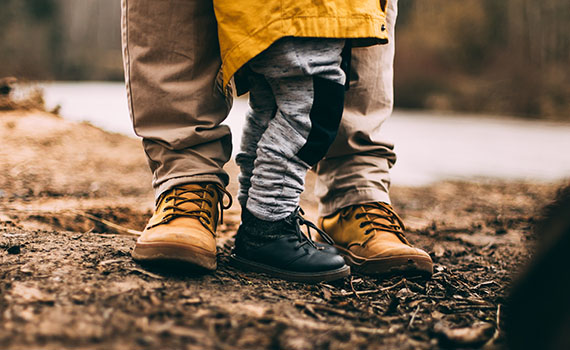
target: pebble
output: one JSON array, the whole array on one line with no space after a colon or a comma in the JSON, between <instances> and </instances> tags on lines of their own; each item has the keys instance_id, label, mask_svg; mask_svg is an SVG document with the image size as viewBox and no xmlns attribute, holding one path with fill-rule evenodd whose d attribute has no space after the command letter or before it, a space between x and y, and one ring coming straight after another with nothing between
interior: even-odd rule
<instances>
[{"instance_id":1,"label":"pebble","mask_svg":"<svg viewBox=\"0 0 570 350\"><path fill-rule=\"evenodd\" d=\"M21 246L19 245L14 245L7 249L7 252L10 254L14 254L14 255L22 253L21 252Z\"/></svg>"}]
</instances>

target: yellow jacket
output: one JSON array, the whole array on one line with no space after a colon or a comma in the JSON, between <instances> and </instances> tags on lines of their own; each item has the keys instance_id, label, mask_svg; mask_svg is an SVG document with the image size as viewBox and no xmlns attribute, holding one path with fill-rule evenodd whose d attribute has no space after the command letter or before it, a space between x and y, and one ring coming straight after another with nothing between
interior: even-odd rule
<instances>
[{"instance_id":1,"label":"yellow jacket","mask_svg":"<svg viewBox=\"0 0 570 350\"><path fill-rule=\"evenodd\" d=\"M222 61L223 87L227 86L230 79L245 63L266 49L275 41L285 36L306 37L347 38L358 39L353 41L353 46L365 46L387 42L386 9L386 0L245 0L214 0L214 8L218 25L218 32Z\"/></svg>"}]
</instances>

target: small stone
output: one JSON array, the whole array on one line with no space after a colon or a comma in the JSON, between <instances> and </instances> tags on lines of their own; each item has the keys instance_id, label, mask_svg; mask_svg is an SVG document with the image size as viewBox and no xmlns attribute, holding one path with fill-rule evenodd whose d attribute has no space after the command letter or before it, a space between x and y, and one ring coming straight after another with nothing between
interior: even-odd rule
<instances>
[{"instance_id":1,"label":"small stone","mask_svg":"<svg viewBox=\"0 0 570 350\"><path fill-rule=\"evenodd\" d=\"M19 254L21 253L21 249L20 245L15 245L7 249L7 252L10 254Z\"/></svg>"},{"instance_id":2,"label":"small stone","mask_svg":"<svg viewBox=\"0 0 570 350\"><path fill-rule=\"evenodd\" d=\"M154 344L155 342L154 338L148 335L144 335L146 336L137 337L136 340L137 343L142 346L149 346Z\"/></svg>"},{"instance_id":3,"label":"small stone","mask_svg":"<svg viewBox=\"0 0 570 350\"><path fill-rule=\"evenodd\" d=\"M396 293L396 297L400 299L405 299L413 294L413 293L410 289L406 288L402 288Z\"/></svg>"},{"instance_id":4,"label":"small stone","mask_svg":"<svg viewBox=\"0 0 570 350\"><path fill-rule=\"evenodd\" d=\"M502 227L495 229L495 233L498 235L503 235L507 233L507 229L503 227Z\"/></svg>"},{"instance_id":5,"label":"small stone","mask_svg":"<svg viewBox=\"0 0 570 350\"><path fill-rule=\"evenodd\" d=\"M26 264L21 267L20 268L20 272L24 273L25 274L30 274L34 273L35 270L33 264L29 263L27 264Z\"/></svg>"}]
</instances>

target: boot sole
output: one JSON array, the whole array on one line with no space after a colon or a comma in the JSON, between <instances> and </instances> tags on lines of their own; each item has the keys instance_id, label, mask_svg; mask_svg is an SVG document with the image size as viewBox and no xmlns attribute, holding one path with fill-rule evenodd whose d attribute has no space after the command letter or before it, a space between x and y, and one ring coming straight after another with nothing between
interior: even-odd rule
<instances>
[{"instance_id":1,"label":"boot sole","mask_svg":"<svg viewBox=\"0 0 570 350\"><path fill-rule=\"evenodd\" d=\"M319 272L293 272L277 268L264 264L259 263L239 257L235 254L231 254L230 260L233 265L243 270L266 274L272 277L276 277L285 280L297 282L311 283L315 283L338 280L346 277L350 275L350 267L346 265L338 269Z\"/></svg>"},{"instance_id":2,"label":"boot sole","mask_svg":"<svg viewBox=\"0 0 570 350\"><path fill-rule=\"evenodd\" d=\"M342 247L336 245L334 246L344 258L347 264L350 265L354 272L369 275L393 275L398 274L412 276L417 276L430 277L433 273L433 263L431 259L414 255L405 255L396 257L378 258L366 258L355 255L353 253Z\"/></svg>"},{"instance_id":3,"label":"boot sole","mask_svg":"<svg viewBox=\"0 0 570 350\"><path fill-rule=\"evenodd\" d=\"M165 263L169 264L182 262L205 270L214 271L217 266L216 254L197 247L180 244L163 242L157 242L153 243L136 243L135 247L131 255L134 260L144 263Z\"/></svg>"}]
</instances>

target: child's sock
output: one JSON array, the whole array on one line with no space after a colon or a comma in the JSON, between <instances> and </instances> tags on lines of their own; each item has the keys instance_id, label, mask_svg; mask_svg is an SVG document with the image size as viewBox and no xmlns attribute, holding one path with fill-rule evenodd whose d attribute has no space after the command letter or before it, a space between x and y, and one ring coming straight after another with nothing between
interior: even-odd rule
<instances>
[{"instance_id":1,"label":"child's sock","mask_svg":"<svg viewBox=\"0 0 570 350\"><path fill-rule=\"evenodd\" d=\"M244 208L242 211L242 222L236 236L236 243L235 241L236 252L243 255L243 252L251 251L261 247L271 242L284 237L293 237L294 233L293 231L296 220L297 213L295 212L283 219L275 221L266 221L258 218Z\"/></svg>"}]
</instances>

